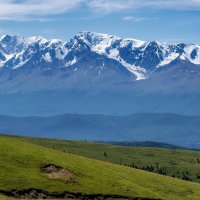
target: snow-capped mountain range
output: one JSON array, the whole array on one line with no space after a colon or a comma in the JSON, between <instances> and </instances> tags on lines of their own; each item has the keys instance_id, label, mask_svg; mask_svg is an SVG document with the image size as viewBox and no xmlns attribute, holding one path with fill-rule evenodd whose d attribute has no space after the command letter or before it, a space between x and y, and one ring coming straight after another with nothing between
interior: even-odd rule
<instances>
[{"instance_id":1,"label":"snow-capped mountain range","mask_svg":"<svg viewBox=\"0 0 200 200\"><path fill-rule=\"evenodd\" d=\"M110 35L91 32L80 32L73 38L67 42L55 39L51 40L48 40L42 37L37 37L23 38L15 36L5 35L0 39L0 78L5 80L9 78L13 79L25 73L33 73L37 71L40 75L58 74L62 77L68 78L72 75L76 79L85 76L89 79L91 78L97 80L101 77L117 81L132 80L142 80L150 78L154 74L168 69L171 70L175 69L174 74L178 70L179 72L200 74L200 45L188 44L173 44L157 42L147 42L134 39L123 39L119 37Z\"/></svg>"},{"instance_id":2,"label":"snow-capped mountain range","mask_svg":"<svg viewBox=\"0 0 200 200\"><path fill-rule=\"evenodd\" d=\"M5 35L0 40L0 114L13 115L54 115L66 113L76 113L91 114L95 113L115 115L124 115L142 112L169 112L183 114L200 115L200 45L188 44L173 44L157 42L147 42L134 39L123 39L115 36L90 32L81 32L67 42L55 39L53 40L48 40L42 37L33 37L27 38Z\"/></svg>"}]
</instances>

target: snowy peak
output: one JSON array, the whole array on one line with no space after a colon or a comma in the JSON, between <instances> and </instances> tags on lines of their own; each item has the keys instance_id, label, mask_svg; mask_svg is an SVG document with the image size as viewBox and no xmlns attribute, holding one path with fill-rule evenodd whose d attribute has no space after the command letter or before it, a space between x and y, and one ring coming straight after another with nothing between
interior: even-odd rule
<instances>
[{"instance_id":1,"label":"snowy peak","mask_svg":"<svg viewBox=\"0 0 200 200\"><path fill-rule=\"evenodd\" d=\"M200 46L194 45L189 45L191 46L187 46L184 48L184 52L183 54L187 60L188 59L191 63L197 64L195 65L200 65Z\"/></svg>"},{"instance_id":2,"label":"snowy peak","mask_svg":"<svg viewBox=\"0 0 200 200\"><path fill-rule=\"evenodd\" d=\"M6 44L12 44L10 43L16 42L18 37L16 36L7 35L3 35L0 40L1 43Z\"/></svg>"},{"instance_id":3,"label":"snowy peak","mask_svg":"<svg viewBox=\"0 0 200 200\"><path fill-rule=\"evenodd\" d=\"M0 42L0 51L3 52L8 55L13 53L17 53L16 52L21 50L22 46L21 48L21 42L22 42L20 38L16 36L5 35L1 37Z\"/></svg>"},{"instance_id":4,"label":"snowy peak","mask_svg":"<svg viewBox=\"0 0 200 200\"><path fill-rule=\"evenodd\" d=\"M107 49L119 46L120 47L126 47L131 44L132 46L132 48L138 48L144 46L146 42L144 41L129 38L125 39L120 38L120 37L107 34L98 33L92 32L80 32L74 37L77 38L82 41L86 44L91 47L92 50L99 53L106 53L106 49Z\"/></svg>"},{"instance_id":5,"label":"snowy peak","mask_svg":"<svg viewBox=\"0 0 200 200\"><path fill-rule=\"evenodd\" d=\"M121 39L121 38L114 36L106 34L97 33L91 32L80 32L75 36L75 40L76 39L83 42L85 44L89 46L87 47L90 47L92 51L102 54L105 53L107 48L111 47L114 42L122 40Z\"/></svg>"},{"instance_id":6,"label":"snowy peak","mask_svg":"<svg viewBox=\"0 0 200 200\"><path fill-rule=\"evenodd\" d=\"M108 40L121 40L121 38L119 38L119 37L107 34L98 33L92 32L88 32L84 31L86 32L79 32L75 37L80 39L87 43L94 45L98 44L103 41Z\"/></svg>"},{"instance_id":7,"label":"snowy peak","mask_svg":"<svg viewBox=\"0 0 200 200\"><path fill-rule=\"evenodd\" d=\"M145 46L145 45L147 42L140 40L128 38L124 39L121 43L121 47L125 47L131 44L133 48L140 48L144 46Z\"/></svg>"},{"instance_id":8,"label":"snowy peak","mask_svg":"<svg viewBox=\"0 0 200 200\"><path fill-rule=\"evenodd\" d=\"M35 44L36 43L40 45L42 45L48 43L48 40L43 37L39 36L37 37L30 37L26 39L25 40L26 45Z\"/></svg>"},{"instance_id":9,"label":"snowy peak","mask_svg":"<svg viewBox=\"0 0 200 200\"><path fill-rule=\"evenodd\" d=\"M81 70L83 70L85 74L97 74L102 76L102 72L107 73L119 71L127 75L128 73L132 74L135 80L141 80L149 78L155 72L160 71L156 69L168 69L175 65L182 65L183 61L189 69L190 65L200 66L200 46L192 44L192 45L182 43L178 44L163 43L155 41L149 42L128 38L124 39L112 35L85 31L79 33L73 38L67 42L58 39L48 40L40 36L36 37L22 38L15 36L5 35L0 38L0 74L4 68L12 70L21 69L29 69L29 71L37 70L61 70L59 69L71 70L75 73L77 73ZM97 69L97 73L93 72Z\"/></svg>"}]
</instances>

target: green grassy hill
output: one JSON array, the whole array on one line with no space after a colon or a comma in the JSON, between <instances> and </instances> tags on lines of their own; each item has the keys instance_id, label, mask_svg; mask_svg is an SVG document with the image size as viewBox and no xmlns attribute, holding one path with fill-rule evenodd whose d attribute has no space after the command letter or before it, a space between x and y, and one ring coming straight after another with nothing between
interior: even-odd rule
<instances>
[{"instance_id":1,"label":"green grassy hill","mask_svg":"<svg viewBox=\"0 0 200 200\"><path fill-rule=\"evenodd\" d=\"M0 200L13 200L15 198L11 198L6 196L0 195Z\"/></svg>"},{"instance_id":2,"label":"green grassy hill","mask_svg":"<svg viewBox=\"0 0 200 200\"><path fill-rule=\"evenodd\" d=\"M171 176L182 179L198 182L200 182L200 151L183 150L173 149L156 148L140 147L133 147L117 146L104 144L100 144L88 142L69 141L61 140L50 139L34 138L30 138L26 137L28 138L23 138L23 140L42 146L50 148L64 152L69 152L75 154L81 155L87 157L110 162L123 165L130 166L136 168L143 169Z\"/></svg>"},{"instance_id":3,"label":"green grassy hill","mask_svg":"<svg viewBox=\"0 0 200 200\"><path fill-rule=\"evenodd\" d=\"M200 200L200 184L185 181L144 171L102 161L87 158L69 153L63 152L29 143L20 138L12 137L0 136L0 189L1 193L13 190L19 194L20 190L22 195L24 191L36 190L48 194L57 194L70 193L76 195L93 195L97 194L104 195L102 198L111 195L120 195L128 197L138 197L151 199L176 200ZM60 177L59 174L47 174L47 171L42 170L49 164L58 166L64 170L59 171L61 174L66 172L71 174L69 180L69 175L65 180ZM0 195L0 199L4 199L4 197Z\"/></svg>"}]
</instances>

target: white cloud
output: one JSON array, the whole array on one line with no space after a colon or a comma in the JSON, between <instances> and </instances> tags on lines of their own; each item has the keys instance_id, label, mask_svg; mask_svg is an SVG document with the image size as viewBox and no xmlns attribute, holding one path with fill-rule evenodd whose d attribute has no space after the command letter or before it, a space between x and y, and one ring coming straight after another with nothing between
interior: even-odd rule
<instances>
[{"instance_id":1,"label":"white cloud","mask_svg":"<svg viewBox=\"0 0 200 200\"><path fill-rule=\"evenodd\" d=\"M87 3L90 8L95 10L96 11L102 12L102 11L106 13L106 14L108 13L121 11L125 10L130 9L130 6L132 6L132 2L130 0L126 1L120 0L89 0ZM132 8L133 10L133 7Z\"/></svg>"},{"instance_id":2,"label":"white cloud","mask_svg":"<svg viewBox=\"0 0 200 200\"><path fill-rule=\"evenodd\" d=\"M155 9L171 9L175 10L179 9L186 10L200 10L200 0L125 0L127 1L121 0L88 0L88 6L93 9L97 11L102 12L109 13L122 11L135 10L144 8Z\"/></svg>"},{"instance_id":3,"label":"white cloud","mask_svg":"<svg viewBox=\"0 0 200 200\"><path fill-rule=\"evenodd\" d=\"M68 0L25 0L20 2L16 0L0 0L0 19L1 19L22 20L28 18L26 17L35 16L42 16L53 15L57 14L64 13L77 6L83 1L81 0L72 0L74 1Z\"/></svg>"},{"instance_id":4,"label":"white cloud","mask_svg":"<svg viewBox=\"0 0 200 200\"><path fill-rule=\"evenodd\" d=\"M140 17L130 16L126 16L122 18L124 21L128 21L139 22L150 19L151 18Z\"/></svg>"},{"instance_id":5,"label":"white cloud","mask_svg":"<svg viewBox=\"0 0 200 200\"><path fill-rule=\"evenodd\" d=\"M17 20L33 19L34 18L48 17L50 16L68 12L70 10L75 8L79 6L83 8L83 9L88 8L93 11L103 14L107 14L115 12L132 11L145 8L152 9L171 9L196 10L200 10L200 0L0 0L0 20L4 19Z\"/></svg>"}]
</instances>

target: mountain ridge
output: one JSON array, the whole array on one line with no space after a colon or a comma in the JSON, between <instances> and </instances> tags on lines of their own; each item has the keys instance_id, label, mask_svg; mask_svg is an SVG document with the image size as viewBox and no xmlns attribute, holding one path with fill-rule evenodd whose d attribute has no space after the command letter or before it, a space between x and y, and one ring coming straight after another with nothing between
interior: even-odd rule
<instances>
[{"instance_id":1,"label":"mountain ridge","mask_svg":"<svg viewBox=\"0 0 200 200\"><path fill-rule=\"evenodd\" d=\"M117 142L126 141L149 141L162 142L176 145L191 148L200 148L200 116L188 116L166 113L142 113L140 114L136 114L125 116L115 116L92 114L94 115L66 114L48 117L22 117L0 116L0 131L1 133L18 135L40 137L45 137L65 139L75 140L104 141L113 141Z\"/></svg>"},{"instance_id":2,"label":"mountain ridge","mask_svg":"<svg viewBox=\"0 0 200 200\"><path fill-rule=\"evenodd\" d=\"M196 66L200 66L200 45L188 44L181 43L177 44L163 43L154 41L150 42L127 38L126 40L119 37L111 35L84 31L86 32L80 32L67 42L58 39L48 40L40 36L38 37L21 38L16 36L5 35L0 40L0 74L4 71L3 75L10 70L1 70L3 69L13 69L11 70L25 69L31 71L36 68L45 71L63 70L68 72L72 68L73 74L85 65L91 70L92 68L98 71L94 75L100 75L106 71L112 63L114 66L113 72L118 67L126 71L132 80L142 80L147 79L160 68L165 67L169 68L171 63L175 61L180 63L185 62L189 65L193 64ZM85 62L84 58L91 56L91 61ZM88 72L87 68L84 72ZM187 69L189 74L189 69Z\"/></svg>"},{"instance_id":3,"label":"mountain ridge","mask_svg":"<svg viewBox=\"0 0 200 200\"><path fill-rule=\"evenodd\" d=\"M55 115L65 113L72 113L89 114L94 113L120 115L132 114L140 112L167 112L191 115L200 115L200 89L199 91L200 80L200 46L191 44L171 44L155 42L148 42L132 39L122 39L116 36L91 32L80 32L73 38L67 42L56 39L48 40L42 37L30 37L29 39L6 35L0 39L0 114L8 114L20 116L25 115Z\"/></svg>"}]
</instances>

